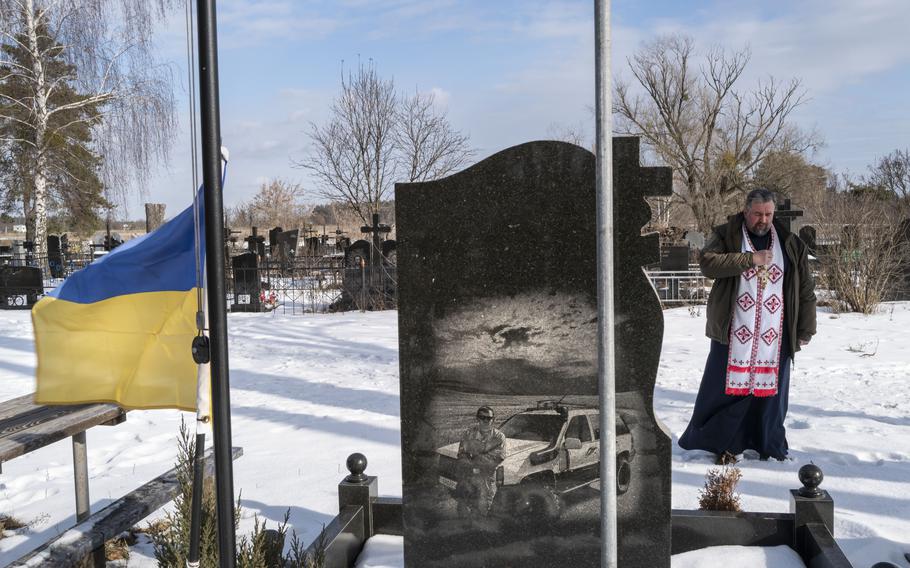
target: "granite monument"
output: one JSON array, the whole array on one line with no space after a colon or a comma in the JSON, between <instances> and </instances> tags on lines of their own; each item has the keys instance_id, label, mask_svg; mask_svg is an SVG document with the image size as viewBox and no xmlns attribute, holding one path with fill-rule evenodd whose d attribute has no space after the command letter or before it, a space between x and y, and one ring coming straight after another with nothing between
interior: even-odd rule
<instances>
[{"instance_id":1,"label":"granite monument","mask_svg":"<svg viewBox=\"0 0 910 568\"><path fill-rule=\"evenodd\" d=\"M396 185L405 563L408 567L600 566L599 408L597 370L596 222L594 155L583 148L562 142L532 142L504 150L457 174L432 182ZM643 197L670 194L670 169L640 167L638 138L614 138L617 442L617 472L619 556L624 568L670 566L670 438L653 414L652 401L663 328L659 303L641 267L658 260L658 237L640 235L651 214Z\"/></svg>"}]
</instances>

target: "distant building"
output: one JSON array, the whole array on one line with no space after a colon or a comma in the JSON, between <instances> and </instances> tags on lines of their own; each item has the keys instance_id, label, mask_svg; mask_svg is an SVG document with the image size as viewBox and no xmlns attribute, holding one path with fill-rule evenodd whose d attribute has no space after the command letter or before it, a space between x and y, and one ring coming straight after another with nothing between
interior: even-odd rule
<instances>
[{"instance_id":1,"label":"distant building","mask_svg":"<svg viewBox=\"0 0 910 568\"><path fill-rule=\"evenodd\" d=\"M16 224L12 226L12 231L16 233L26 233L26 225L22 224Z\"/></svg>"}]
</instances>

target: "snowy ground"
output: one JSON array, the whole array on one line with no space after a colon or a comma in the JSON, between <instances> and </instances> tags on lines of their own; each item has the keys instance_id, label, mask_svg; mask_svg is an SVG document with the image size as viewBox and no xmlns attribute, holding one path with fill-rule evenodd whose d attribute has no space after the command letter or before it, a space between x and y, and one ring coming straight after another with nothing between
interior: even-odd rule
<instances>
[{"instance_id":1,"label":"snowy ground","mask_svg":"<svg viewBox=\"0 0 910 568\"><path fill-rule=\"evenodd\" d=\"M337 512L337 484L345 473L346 455L358 450L369 457L368 473L379 476L380 495L400 495L397 312L313 315L233 314L229 317L234 444L244 447L244 456L234 463L235 491L242 492L244 515L242 530L250 528L254 512L274 525L289 508L291 525L306 542ZM819 312L819 336L797 357L792 379L788 432L793 461L781 463L745 459L740 487L745 511L788 511L788 489L798 487L797 469L812 460L826 472L823 487L834 496L836 509L835 537L856 567L884 560L910 567L902 554L910 551L910 368L910 303L888 304L882 312L872 316ZM4 464L0 480L0 512L31 523L29 531L17 531L0 540L0 566L8 563L74 523L71 445L64 441ZM133 411L123 425L94 428L87 433L92 506L95 511L173 466L176 434L182 413L174 411ZM703 311L680 308L665 312L665 336L656 396L656 410L676 439L688 421L708 347ZM28 312L0 311L0 401L33 391L34 354ZM693 509L711 459L703 452L681 450L673 444L673 507ZM155 563L136 549L129 566L151 566Z\"/></svg>"}]
</instances>

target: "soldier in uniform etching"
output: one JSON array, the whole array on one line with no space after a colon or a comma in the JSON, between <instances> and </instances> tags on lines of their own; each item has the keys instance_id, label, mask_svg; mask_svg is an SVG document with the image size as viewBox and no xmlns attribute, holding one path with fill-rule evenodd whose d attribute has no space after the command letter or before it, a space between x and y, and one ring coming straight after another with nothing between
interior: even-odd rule
<instances>
[{"instance_id":1,"label":"soldier in uniform etching","mask_svg":"<svg viewBox=\"0 0 910 568\"><path fill-rule=\"evenodd\" d=\"M475 424L464 431L460 440L458 454L460 476L455 494L458 504L458 515L463 518L482 517L488 514L496 492L495 471L504 458L505 435L493 426L494 412L490 406L482 406L477 411Z\"/></svg>"}]
</instances>

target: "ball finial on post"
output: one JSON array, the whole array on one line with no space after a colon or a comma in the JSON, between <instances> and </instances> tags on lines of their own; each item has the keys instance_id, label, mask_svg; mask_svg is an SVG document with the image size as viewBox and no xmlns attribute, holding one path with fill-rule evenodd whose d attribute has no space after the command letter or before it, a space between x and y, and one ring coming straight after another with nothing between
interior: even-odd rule
<instances>
[{"instance_id":1,"label":"ball finial on post","mask_svg":"<svg viewBox=\"0 0 910 568\"><path fill-rule=\"evenodd\" d=\"M823 471L816 465L811 463L801 467L798 472L799 479L803 486L798 492L800 496L813 498L821 496L824 492L818 488L824 479Z\"/></svg>"},{"instance_id":2,"label":"ball finial on post","mask_svg":"<svg viewBox=\"0 0 910 568\"><path fill-rule=\"evenodd\" d=\"M367 459L363 454L355 452L348 456L346 463L346 466L350 473L345 479L344 481L350 483L361 483L367 480L367 477L364 472L367 466Z\"/></svg>"}]
</instances>

